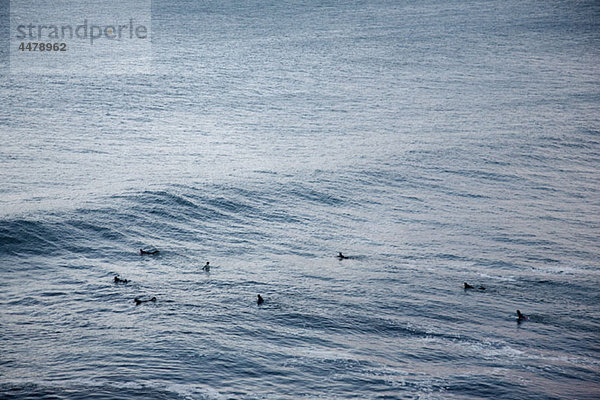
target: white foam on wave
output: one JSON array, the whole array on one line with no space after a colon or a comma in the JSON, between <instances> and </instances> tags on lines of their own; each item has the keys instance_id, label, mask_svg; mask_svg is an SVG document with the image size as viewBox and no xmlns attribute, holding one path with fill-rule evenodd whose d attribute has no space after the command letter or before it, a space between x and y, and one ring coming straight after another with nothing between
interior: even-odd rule
<instances>
[{"instance_id":1,"label":"white foam on wave","mask_svg":"<svg viewBox=\"0 0 600 400\"><path fill-rule=\"evenodd\" d=\"M495 359L499 357L506 359L517 359L522 357L526 354L522 351L505 344L496 344L489 342L483 342L479 343L471 343L464 346L469 349L473 352L485 358L490 358Z\"/></svg>"},{"instance_id":2,"label":"white foam on wave","mask_svg":"<svg viewBox=\"0 0 600 400\"><path fill-rule=\"evenodd\" d=\"M588 266L578 265L564 266L566 265L544 265L546 266L536 268L537 271L553 275L589 275L596 276L600 275L600 271L594 268Z\"/></svg>"},{"instance_id":3,"label":"white foam on wave","mask_svg":"<svg viewBox=\"0 0 600 400\"><path fill-rule=\"evenodd\" d=\"M520 350L514 348L505 343L485 341L486 342L479 342L456 339L452 339L432 336L428 336L419 340L423 342L435 344L446 349L450 354L457 354L468 355L473 357L497 360L499 357L505 360L518 359L525 357L526 353Z\"/></svg>"},{"instance_id":4,"label":"white foam on wave","mask_svg":"<svg viewBox=\"0 0 600 400\"><path fill-rule=\"evenodd\" d=\"M491 275L484 273L479 273L479 277L491 280L494 280L502 282L514 282L518 279L514 278L516 277L511 275L507 276L495 275Z\"/></svg>"},{"instance_id":5,"label":"white foam on wave","mask_svg":"<svg viewBox=\"0 0 600 400\"><path fill-rule=\"evenodd\" d=\"M225 399L226 397L219 393L218 390L210 386L201 384L167 384L165 389L171 392L177 393L177 394L185 399L193 400L202 399L210 400L214 399L216 400Z\"/></svg>"},{"instance_id":6,"label":"white foam on wave","mask_svg":"<svg viewBox=\"0 0 600 400\"><path fill-rule=\"evenodd\" d=\"M600 360L595 359L583 356L574 356L559 354L555 354L551 353L547 354L539 353L532 353L527 355L528 358L542 361L547 363L575 365L581 367L588 367L594 369L598 369L600 366Z\"/></svg>"},{"instance_id":7,"label":"white foam on wave","mask_svg":"<svg viewBox=\"0 0 600 400\"><path fill-rule=\"evenodd\" d=\"M371 375L380 378L391 388L418 393L417 398L422 399L443 399L448 398L447 393L448 382L445 378L438 376L432 376L424 372L420 372L412 370L408 371L399 367L383 366L383 367L372 369L367 372Z\"/></svg>"},{"instance_id":8,"label":"white foam on wave","mask_svg":"<svg viewBox=\"0 0 600 400\"><path fill-rule=\"evenodd\" d=\"M328 360L355 361L359 361L358 356L343 351L337 350L323 349L309 348L305 348L298 351L297 355L309 358L312 358L322 360Z\"/></svg>"}]
</instances>

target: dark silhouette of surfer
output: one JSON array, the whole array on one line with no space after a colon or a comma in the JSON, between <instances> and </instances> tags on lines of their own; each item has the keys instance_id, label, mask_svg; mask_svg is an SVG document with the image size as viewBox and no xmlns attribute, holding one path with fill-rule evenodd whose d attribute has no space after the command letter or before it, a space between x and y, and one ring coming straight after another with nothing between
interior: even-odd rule
<instances>
[{"instance_id":1,"label":"dark silhouette of surfer","mask_svg":"<svg viewBox=\"0 0 600 400\"><path fill-rule=\"evenodd\" d=\"M521 322L529 319L526 315L522 314L520 310L517 309L516 311L517 315L517 322L519 323Z\"/></svg>"},{"instance_id":2,"label":"dark silhouette of surfer","mask_svg":"<svg viewBox=\"0 0 600 400\"><path fill-rule=\"evenodd\" d=\"M141 300L137 298L134 299L134 302L137 304L135 305L140 305L140 304L148 302L156 302L156 297L152 297L151 299L147 300Z\"/></svg>"},{"instance_id":3,"label":"dark silhouette of surfer","mask_svg":"<svg viewBox=\"0 0 600 400\"><path fill-rule=\"evenodd\" d=\"M343 255L342 252L338 252L337 258L341 260L344 259L348 259L348 257Z\"/></svg>"},{"instance_id":4,"label":"dark silhouette of surfer","mask_svg":"<svg viewBox=\"0 0 600 400\"><path fill-rule=\"evenodd\" d=\"M475 287L471 285L466 282L464 282L464 289L466 290L471 289L475 289ZM487 289L483 286L480 286L476 289L481 290L485 290Z\"/></svg>"},{"instance_id":5,"label":"dark silhouette of surfer","mask_svg":"<svg viewBox=\"0 0 600 400\"><path fill-rule=\"evenodd\" d=\"M207 272L210 271L210 266L208 260L205 265L202 267L202 271L203 270Z\"/></svg>"},{"instance_id":6,"label":"dark silhouette of surfer","mask_svg":"<svg viewBox=\"0 0 600 400\"><path fill-rule=\"evenodd\" d=\"M114 283L121 283L125 284L129 283L129 280L125 279L122 279L117 276L115 276L114 279Z\"/></svg>"},{"instance_id":7,"label":"dark silhouette of surfer","mask_svg":"<svg viewBox=\"0 0 600 400\"><path fill-rule=\"evenodd\" d=\"M264 303L264 300L260 294L258 294L257 297L257 304L260 305Z\"/></svg>"},{"instance_id":8,"label":"dark silhouette of surfer","mask_svg":"<svg viewBox=\"0 0 600 400\"><path fill-rule=\"evenodd\" d=\"M159 250L146 250L140 249L140 255L154 255L159 253Z\"/></svg>"}]
</instances>

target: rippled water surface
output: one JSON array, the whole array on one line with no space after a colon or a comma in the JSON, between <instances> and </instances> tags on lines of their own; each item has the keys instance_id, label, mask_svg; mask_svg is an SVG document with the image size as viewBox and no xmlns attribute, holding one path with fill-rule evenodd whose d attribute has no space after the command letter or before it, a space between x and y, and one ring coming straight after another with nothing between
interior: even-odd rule
<instances>
[{"instance_id":1,"label":"rippled water surface","mask_svg":"<svg viewBox=\"0 0 600 400\"><path fill-rule=\"evenodd\" d=\"M596 1L413 2L409 1L320 2L194 1L154 2L152 10L153 74L144 75L85 76L4 74L0 82L0 250L0 397L10 399L176 399L421 398L592 399L600 397L600 274L599 270L600 194L600 7ZM159 255L139 256L139 248L159 248ZM158 300L136 306L133 298L153 298ZM517 324L517 308L530 317ZM464 281L485 289L463 290ZM130 281L115 285L114 275ZM350 258L337 260L339 250ZM259 292L266 302L256 305Z\"/></svg>"}]
</instances>

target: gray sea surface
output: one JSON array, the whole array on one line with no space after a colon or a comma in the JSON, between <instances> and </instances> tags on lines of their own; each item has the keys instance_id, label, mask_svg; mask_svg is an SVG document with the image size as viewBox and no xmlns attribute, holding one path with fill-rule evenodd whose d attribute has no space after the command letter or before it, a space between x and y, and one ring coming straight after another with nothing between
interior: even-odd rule
<instances>
[{"instance_id":1,"label":"gray sea surface","mask_svg":"<svg viewBox=\"0 0 600 400\"><path fill-rule=\"evenodd\" d=\"M600 398L600 3L596 1L230 1L176 0L152 3L152 56L150 73L70 74L4 72L0 78L0 399L18 399L592 399ZM139 255L139 248L161 250L158 255ZM519 324L516 309L529 317ZM116 274L129 283L114 284ZM156 296L156 302L133 303ZM266 300L257 306L257 293Z\"/></svg>"}]
</instances>

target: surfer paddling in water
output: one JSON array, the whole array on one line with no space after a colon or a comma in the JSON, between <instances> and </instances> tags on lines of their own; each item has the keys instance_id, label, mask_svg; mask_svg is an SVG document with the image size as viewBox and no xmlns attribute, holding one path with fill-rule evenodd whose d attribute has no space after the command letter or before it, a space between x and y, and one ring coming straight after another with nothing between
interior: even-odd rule
<instances>
[{"instance_id":1,"label":"surfer paddling in water","mask_svg":"<svg viewBox=\"0 0 600 400\"><path fill-rule=\"evenodd\" d=\"M150 302L156 302L156 297L152 297L151 299L147 300L141 300L137 298L134 299L136 306L139 305L143 303Z\"/></svg>"},{"instance_id":2,"label":"surfer paddling in water","mask_svg":"<svg viewBox=\"0 0 600 400\"><path fill-rule=\"evenodd\" d=\"M475 287L471 285L466 282L464 282L464 289L466 290L471 289L475 289ZM480 290L486 290L486 288L485 287L480 285L477 289Z\"/></svg>"},{"instance_id":3,"label":"surfer paddling in water","mask_svg":"<svg viewBox=\"0 0 600 400\"><path fill-rule=\"evenodd\" d=\"M526 315L522 314L520 310L516 310L517 316L517 322L520 323L529 319Z\"/></svg>"},{"instance_id":4,"label":"surfer paddling in water","mask_svg":"<svg viewBox=\"0 0 600 400\"><path fill-rule=\"evenodd\" d=\"M154 255L159 253L159 250L146 250L140 249L140 255Z\"/></svg>"}]
</instances>

